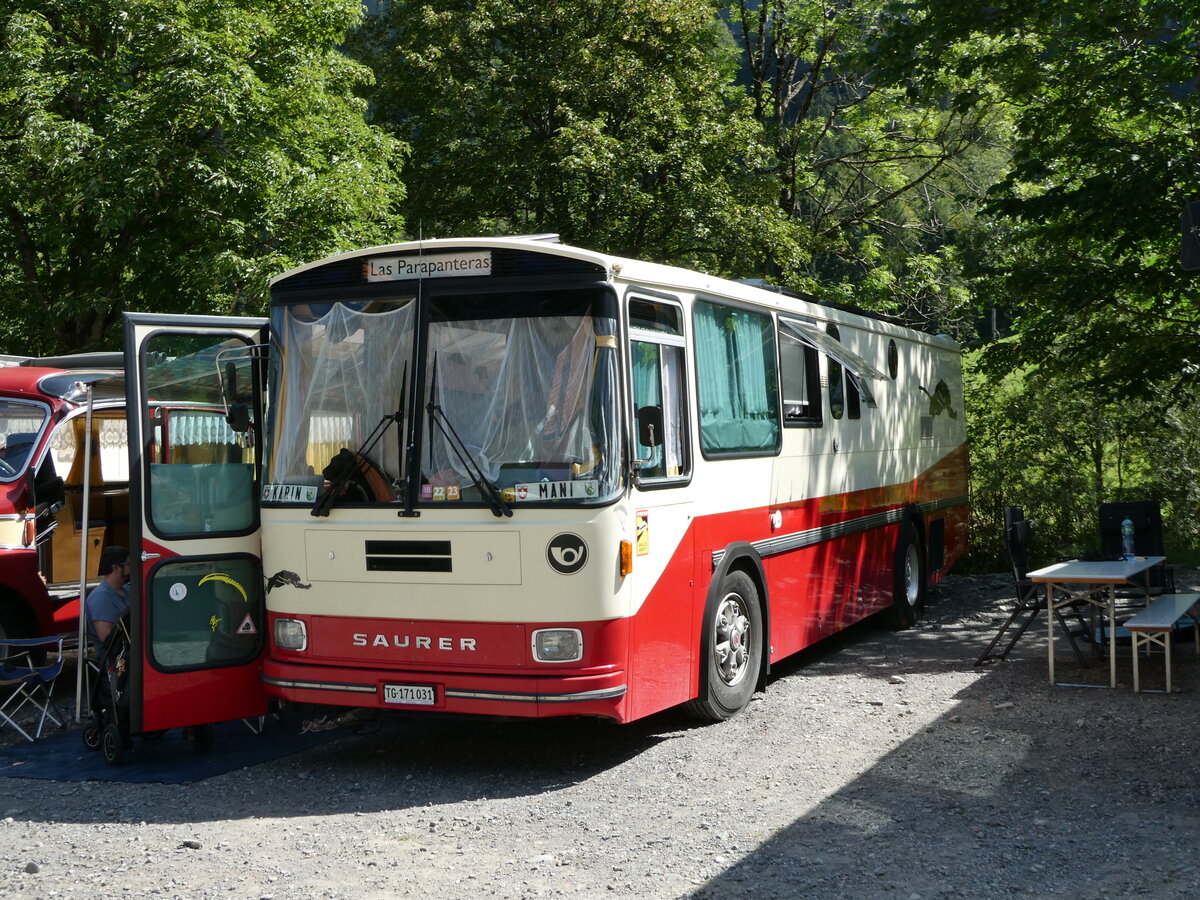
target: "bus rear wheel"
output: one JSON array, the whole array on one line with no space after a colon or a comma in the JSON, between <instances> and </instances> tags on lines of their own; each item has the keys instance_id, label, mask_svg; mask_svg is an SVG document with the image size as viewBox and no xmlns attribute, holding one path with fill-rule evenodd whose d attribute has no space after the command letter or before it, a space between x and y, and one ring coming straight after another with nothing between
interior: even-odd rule
<instances>
[{"instance_id":1,"label":"bus rear wheel","mask_svg":"<svg viewBox=\"0 0 1200 900\"><path fill-rule=\"evenodd\" d=\"M715 722L726 720L745 708L753 695L761 666L763 632L761 606L757 589L752 579L745 572L735 571L725 576L705 618L703 639L701 645L704 652L700 697L687 703L687 710L693 715L706 721Z\"/></svg>"},{"instance_id":2,"label":"bus rear wheel","mask_svg":"<svg viewBox=\"0 0 1200 900\"><path fill-rule=\"evenodd\" d=\"M895 555L893 601L889 611L889 621L893 628L901 630L913 627L923 611L925 599L925 573L920 536L911 521L901 523Z\"/></svg>"}]
</instances>

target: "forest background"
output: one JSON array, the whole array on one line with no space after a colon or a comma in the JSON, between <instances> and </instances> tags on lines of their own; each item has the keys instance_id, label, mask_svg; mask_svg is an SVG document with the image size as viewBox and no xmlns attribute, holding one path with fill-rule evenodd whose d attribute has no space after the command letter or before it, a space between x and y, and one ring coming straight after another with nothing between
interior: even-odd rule
<instances>
[{"instance_id":1,"label":"forest background","mask_svg":"<svg viewBox=\"0 0 1200 900\"><path fill-rule=\"evenodd\" d=\"M568 243L743 278L760 278L955 336L966 348L973 538L965 569L1002 571L1001 506L1018 503L1037 524L1042 556L1097 548L1096 506L1105 500L1157 499L1163 507L1170 556L1193 563L1200 555L1199 276L1180 267L1180 213L1200 185L1199 0L1014 0L993 6L948 0L424 0L92 0L0 0L0 351L38 355L116 347L121 311L260 314L270 275L331 253L414 237L556 232Z\"/></svg>"}]
</instances>

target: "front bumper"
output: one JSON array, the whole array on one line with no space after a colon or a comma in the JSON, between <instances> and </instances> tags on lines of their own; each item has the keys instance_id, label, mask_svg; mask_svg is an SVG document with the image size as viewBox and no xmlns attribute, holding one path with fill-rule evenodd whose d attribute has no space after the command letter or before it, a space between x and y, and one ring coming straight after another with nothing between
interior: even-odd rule
<instances>
[{"instance_id":1,"label":"front bumper","mask_svg":"<svg viewBox=\"0 0 1200 900\"><path fill-rule=\"evenodd\" d=\"M505 676L410 670L382 670L290 663L267 658L263 666L262 679L267 694L291 702L366 708L518 717L599 716L627 722L626 704L627 680L623 670L577 676ZM391 703L384 701L384 684L427 686L434 688L433 704Z\"/></svg>"}]
</instances>

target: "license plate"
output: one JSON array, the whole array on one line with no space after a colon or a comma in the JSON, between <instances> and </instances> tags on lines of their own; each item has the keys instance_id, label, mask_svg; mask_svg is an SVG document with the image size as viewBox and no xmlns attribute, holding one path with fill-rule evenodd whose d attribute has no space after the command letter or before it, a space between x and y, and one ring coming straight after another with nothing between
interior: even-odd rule
<instances>
[{"instance_id":1,"label":"license plate","mask_svg":"<svg viewBox=\"0 0 1200 900\"><path fill-rule=\"evenodd\" d=\"M407 705L434 705L436 700L434 687L429 685L383 684L383 698L385 703Z\"/></svg>"}]
</instances>

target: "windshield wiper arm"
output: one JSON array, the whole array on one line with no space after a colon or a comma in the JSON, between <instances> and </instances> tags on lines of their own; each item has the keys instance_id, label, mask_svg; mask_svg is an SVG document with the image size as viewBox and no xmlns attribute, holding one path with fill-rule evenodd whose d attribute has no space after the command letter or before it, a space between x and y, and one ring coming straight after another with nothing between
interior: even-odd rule
<instances>
[{"instance_id":1,"label":"windshield wiper arm","mask_svg":"<svg viewBox=\"0 0 1200 900\"><path fill-rule=\"evenodd\" d=\"M488 480L440 406L435 402L437 383L437 357L435 353L431 380L430 399L426 406L430 422L436 425L471 479L476 488L487 501L493 514L498 517L511 517L513 513L510 506L505 502L496 486ZM429 441L432 448L432 433Z\"/></svg>"}]
</instances>

